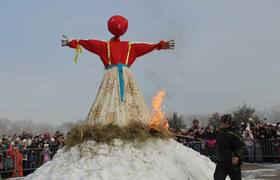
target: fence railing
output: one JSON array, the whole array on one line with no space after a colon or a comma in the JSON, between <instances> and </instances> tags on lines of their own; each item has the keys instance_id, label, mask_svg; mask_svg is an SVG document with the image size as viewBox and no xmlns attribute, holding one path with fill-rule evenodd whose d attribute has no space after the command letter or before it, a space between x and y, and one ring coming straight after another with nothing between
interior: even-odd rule
<instances>
[{"instance_id":1,"label":"fence railing","mask_svg":"<svg viewBox=\"0 0 280 180\"><path fill-rule=\"evenodd\" d=\"M245 142L245 148L242 156L244 162L273 163L279 163L280 161L280 139L253 139L255 140ZM208 157L214 161L216 160L216 144L210 141L204 140L196 140L192 137L180 135L176 135L177 141L193 149L201 154L206 156Z\"/></svg>"},{"instance_id":2,"label":"fence railing","mask_svg":"<svg viewBox=\"0 0 280 180\"><path fill-rule=\"evenodd\" d=\"M52 157L57 153L57 148L49 148L49 153L45 149L41 148L32 149L19 149L20 155L12 152L14 151L0 150L0 177L5 178L25 176L33 172L45 162L52 159ZM280 162L280 139L263 139L259 140L255 140L246 144L244 153L243 154L243 160L246 162L257 162L261 163L272 162ZM196 141L192 137L180 135L176 135L177 141L187 146L208 157L214 161L216 160L216 146L213 142L204 140L200 141ZM45 156L49 154L49 155L49 159Z\"/></svg>"},{"instance_id":3,"label":"fence railing","mask_svg":"<svg viewBox=\"0 0 280 180\"><path fill-rule=\"evenodd\" d=\"M18 151L12 150L0 150L0 179L3 178L17 177L26 176L31 173L33 172L44 163L49 160L51 160L54 155L56 154L57 150L57 148L44 149L45 148L31 148L27 149L19 149Z\"/></svg>"}]
</instances>

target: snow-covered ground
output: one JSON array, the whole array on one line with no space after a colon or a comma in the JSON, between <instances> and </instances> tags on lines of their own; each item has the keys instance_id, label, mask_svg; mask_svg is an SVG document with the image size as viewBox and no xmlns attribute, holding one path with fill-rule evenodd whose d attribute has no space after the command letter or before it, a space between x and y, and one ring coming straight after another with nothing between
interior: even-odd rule
<instances>
[{"instance_id":1,"label":"snow-covered ground","mask_svg":"<svg viewBox=\"0 0 280 180\"><path fill-rule=\"evenodd\" d=\"M210 159L179 143L173 140L168 140L152 139L142 143L124 143L120 140L115 140L113 145L102 144L98 144L93 141L89 141L82 144L80 147L76 146L67 151L65 150L60 150L55 156L53 160L48 162L43 165L32 174L24 179L29 180L85 180L91 179L98 180L152 180L156 179L165 180L212 180L215 167L215 165Z\"/></svg>"},{"instance_id":2,"label":"snow-covered ground","mask_svg":"<svg viewBox=\"0 0 280 180\"><path fill-rule=\"evenodd\" d=\"M53 160L48 162L43 165L32 174L24 179L29 180L86 180L90 179L99 180L152 180L156 179L165 180L212 180L215 167L215 164L208 158L173 140L167 140L154 139L141 143L124 143L120 140L115 140L113 145L99 144L93 141L86 142L79 146L76 146L68 150L65 149L58 151ZM242 175L244 180L265 179L279 179L280 175L280 164L242 164Z\"/></svg>"},{"instance_id":3,"label":"snow-covered ground","mask_svg":"<svg viewBox=\"0 0 280 180\"><path fill-rule=\"evenodd\" d=\"M242 171L242 175L244 179L249 180L257 179L258 180L266 180L264 179L276 180L280 179L280 164L243 164Z\"/></svg>"}]
</instances>

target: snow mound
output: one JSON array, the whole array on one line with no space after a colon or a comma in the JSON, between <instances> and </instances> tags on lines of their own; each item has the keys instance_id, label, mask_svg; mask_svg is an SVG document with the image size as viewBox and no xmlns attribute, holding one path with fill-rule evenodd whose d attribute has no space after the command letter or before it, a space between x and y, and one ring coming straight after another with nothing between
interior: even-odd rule
<instances>
[{"instance_id":1,"label":"snow mound","mask_svg":"<svg viewBox=\"0 0 280 180\"><path fill-rule=\"evenodd\" d=\"M212 180L215 166L213 162L208 158L181 144L173 140L152 139L141 143L123 143L123 141L115 139L113 145L103 144L99 144L94 141L89 141L85 142L79 146L72 147L69 151L64 149L57 152L53 160L44 164L32 174L24 179L28 180L84 180L92 179L97 180L152 180L156 179L167 180Z\"/></svg>"}]
</instances>

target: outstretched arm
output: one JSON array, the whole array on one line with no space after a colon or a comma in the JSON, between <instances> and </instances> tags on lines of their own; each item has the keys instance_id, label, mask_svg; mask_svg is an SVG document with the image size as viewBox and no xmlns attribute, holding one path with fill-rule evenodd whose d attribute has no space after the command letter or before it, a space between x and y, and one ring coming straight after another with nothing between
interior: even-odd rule
<instances>
[{"instance_id":1,"label":"outstretched arm","mask_svg":"<svg viewBox=\"0 0 280 180\"><path fill-rule=\"evenodd\" d=\"M158 50L165 49L174 49L175 45L175 41L173 40L165 42L166 41L160 41L160 42L156 44L140 43L132 43L132 50L134 51L136 58L144 55L156 49Z\"/></svg>"},{"instance_id":2,"label":"outstretched arm","mask_svg":"<svg viewBox=\"0 0 280 180\"><path fill-rule=\"evenodd\" d=\"M75 49L80 45L89 51L98 55L102 55L100 54L104 51L104 47L106 47L106 42L98 40L90 40L92 39L86 40L76 40L78 39L69 40L64 34L63 37L64 38L61 42L61 45L64 46L68 46Z\"/></svg>"},{"instance_id":3,"label":"outstretched arm","mask_svg":"<svg viewBox=\"0 0 280 180\"><path fill-rule=\"evenodd\" d=\"M204 133L196 136L196 138L205 139L216 139L218 135L219 132L215 131L216 132L208 133Z\"/></svg>"}]
</instances>

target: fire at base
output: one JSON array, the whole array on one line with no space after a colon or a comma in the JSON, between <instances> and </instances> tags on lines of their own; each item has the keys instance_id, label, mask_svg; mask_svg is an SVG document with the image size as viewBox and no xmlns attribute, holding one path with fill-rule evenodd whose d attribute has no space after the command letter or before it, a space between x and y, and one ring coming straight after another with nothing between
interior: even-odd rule
<instances>
[{"instance_id":1,"label":"fire at base","mask_svg":"<svg viewBox=\"0 0 280 180\"><path fill-rule=\"evenodd\" d=\"M149 124L149 128L152 129L158 130L161 129L168 129L169 127L169 125L166 117L163 111L162 110L162 104L164 99L166 95L166 94L165 90L161 90L157 92L157 94L153 97L152 106L152 111L151 120Z\"/></svg>"}]
</instances>

